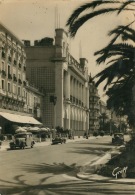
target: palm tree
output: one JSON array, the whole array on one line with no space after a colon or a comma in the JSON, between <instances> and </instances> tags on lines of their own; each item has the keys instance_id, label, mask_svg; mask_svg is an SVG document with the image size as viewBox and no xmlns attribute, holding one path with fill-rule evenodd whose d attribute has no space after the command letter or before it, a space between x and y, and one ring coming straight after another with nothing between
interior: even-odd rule
<instances>
[{"instance_id":1,"label":"palm tree","mask_svg":"<svg viewBox=\"0 0 135 195\"><path fill-rule=\"evenodd\" d=\"M112 40L108 46L99 51L96 52L95 55L99 55L101 56L97 59L97 63L100 64L105 62L109 66L95 76L98 80L96 83L97 87L102 81L107 80L105 87L104 85L104 90L105 90L109 87L108 91L106 91L106 93L109 98L107 102L108 107L109 109L113 109L118 115L127 115L128 117L129 122L132 127L135 127L135 123L134 119L135 117L134 108L135 108L133 96L134 96L132 88L135 86L135 63L134 59L135 55L135 45L134 47L135 39L135 31L131 28L128 26L118 26L118 27L110 32L109 35L115 34L114 38ZM115 43L115 42L118 37L119 35L124 41L129 39L132 44L131 44L123 42L121 43Z\"/></svg>"},{"instance_id":2,"label":"palm tree","mask_svg":"<svg viewBox=\"0 0 135 195\"><path fill-rule=\"evenodd\" d=\"M108 66L104 70L98 73L94 78L98 78L96 85L98 85L105 80L107 81L104 87L104 89L109 98L107 104L108 102L108 107L113 108L118 114L122 113L123 114L127 114L130 124L135 125L134 121L135 115L133 111L133 96L132 89L135 84L135 62L134 64L135 48L134 44L135 42L135 30L130 27L134 20L126 26L119 26L111 31L108 36L114 35L110 43L104 48L99 51L95 52L95 55L100 55L97 59L97 64L105 63ZM109 1L103 0L96 0L98 1L93 1L82 6L76 9L70 17L67 22L67 26L69 27L69 32L71 37L75 36L79 28L87 21L93 18L104 14L116 12L118 15L123 11L134 11L135 1L129 0L120 1L114 0ZM118 38L122 38L122 42L117 42ZM84 12L87 11L87 13Z\"/></svg>"},{"instance_id":3,"label":"palm tree","mask_svg":"<svg viewBox=\"0 0 135 195\"><path fill-rule=\"evenodd\" d=\"M125 1L119 0L93 0L92 2L84 4L75 10L73 12L69 18L66 25L69 27L69 32L71 37L74 37L76 34L78 30L84 23L93 18L104 14L116 12L118 14L119 14L123 11L134 11L135 1L133 0L123 0Z\"/></svg>"},{"instance_id":4,"label":"palm tree","mask_svg":"<svg viewBox=\"0 0 135 195\"><path fill-rule=\"evenodd\" d=\"M106 68L95 76L94 78L99 78L99 79L96 83L97 86L103 81L107 79L107 82L104 88L105 91L107 87L108 86L111 84L111 86L115 78L115 82L113 84L116 83L117 83L122 80L127 78L128 76L133 77L134 73L135 64L134 62L135 52L135 48L134 44L135 40L135 31L131 28L127 27L125 31L125 26L124 26L119 27L118 25L118 27L109 33L110 34L116 34L115 36L108 46L99 51L95 52L95 55L99 55L101 56L97 58L97 64L106 63L107 67L108 68ZM126 42L118 43L114 43L114 39L116 42L116 37L118 37L118 33L122 38L124 40L128 40L132 41L133 44L130 44ZM122 33L118 32L118 31L120 28L124 30L120 32Z\"/></svg>"}]
</instances>

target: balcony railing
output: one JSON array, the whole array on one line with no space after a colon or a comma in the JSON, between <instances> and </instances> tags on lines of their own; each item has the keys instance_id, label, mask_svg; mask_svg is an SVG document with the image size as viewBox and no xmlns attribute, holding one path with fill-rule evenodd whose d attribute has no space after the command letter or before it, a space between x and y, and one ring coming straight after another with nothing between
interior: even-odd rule
<instances>
[{"instance_id":1,"label":"balcony railing","mask_svg":"<svg viewBox=\"0 0 135 195\"><path fill-rule=\"evenodd\" d=\"M7 92L7 96L12 98L12 93L11 92Z\"/></svg>"},{"instance_id":2,"label":"balcony railing","mask_svg":"<svg viewBox=\"0 0 135 195\"><path fill-rule=\"evenodd\" d=\"M11 62L11 56L9 56L8 59L9 62Z\"/></svg>"},{"instance_id":3,"label":"balcony railing","mask_svg":"<svg viewBox=\"0 0 135 195\"><path fill-rule=\"evenodd\" d=\"M6 95L6 91L4 89L0 89L0 94L5 95Z\"/></svg>"},{"instance_id":4,"label":"balcony railing","mask_svg":"<svg viewBox=\"0 0 135 195\"><path fill-rule=\"evenodd\" d=\"M17 95L15 94L13 94L13 98L16 99L17 99Z\"/></svg>"},{"instance_id":5,"label":"balcony railing","mask_svg":"<svg viewBox=\"0 0 135 195\"><path fill-rule=\"evenodd\" d=\"M21 84L22 84L22 83L21 79L18 79L18 83Z\"/></svg>"},{"instance_id":6,"label":"balcony railing","mask_svg":"<svg viewBox=\"0 0 135 195\"><path fill-rule=\"evenodd\" d=\"M2 70L2 76L4 76L5 78L6 74L5 70Z\"/></svg>"},{"instance_id":7,"label":"balcony railing","mask_svg":"<svg viewBox=\"0 0 135 195\"><path fill-rule=\"evenodd\" d=\"M20 62L18 66L19 66L20 69L22 66Z\"/></svg>"},{"instance_id":8,"label":"balcony railing","mask_svg":"<svg viewBox=\"0 0 135 195\"><path fill-rule=\"evenodd\" d=\"M23 85L26 86L26 81L23 81Z\"/></svg>"},{"instance_id":9,"label":"balcony railing","mask_svg":"<svg viewBox=\"0 0 135 195\"><path fill-rule=\"evenodd\" d=\"M6 56L5 52L2 51L2 58L6 58Z\"/></svg>"},{"instance_id":10,"label":"balcony railing","mask_svg":"<svg viewBox=\"0 0 135 195\"><path fill-rule=\"evenodd\" d=\"M15 82L17 82L17 79L15 75L13 78L14 83Z\"/></svg>"},{"instance_id":11,"label":"balcony railing","mask_svg":"<svg viewBox=\"0 0 135 195\"><path fill-rule=\"evenodd\" d=\"M17 65L17 61L15 59L14 61L14 65Z\"/></svg>"}]
</instances>

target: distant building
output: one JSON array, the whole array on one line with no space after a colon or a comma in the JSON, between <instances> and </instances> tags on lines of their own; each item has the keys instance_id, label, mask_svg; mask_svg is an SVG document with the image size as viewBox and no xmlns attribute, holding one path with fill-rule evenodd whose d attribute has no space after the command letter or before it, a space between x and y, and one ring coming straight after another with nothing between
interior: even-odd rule
<instances>
[{"instance_id":1,"label":"distant building","mask_svg":"<svg viewBox=\"0 0 135 195\"><path fill-rule=\"evenodd\" d=\"M89 118L89 132L92 133L94 132L92 131L98 131L99 127L99 123L100 109L99 99L100 99L98 92L98 90L96 86L94 81L91 79L91 75L89 78L89 107L90 111Z\"/></svg>"},{"instance_id":2,"label":"distant building","mask_svg":"<svg viewBox=\"0 0 135 195\"><path fill-rule=\"evenodd\" d=\"M31 91L32 96L39 99L38 100L42 98L43 94L37 93L36 93L32 90L27 86L26 75L26 55L24 46L22 42L12 33L7 29L4 25L0 24L0 126L2 126L2 133L9 133L10 131L10 127L11 123L24 124L39 124L41 123L33 118L34 114L34 111L30 111L30 109L25 109L30 105L28 104L27 103L28 94ZM24 115L26 116L24 121Z\"/></svg>"},{"instance_id":3,"label":"distant building","mask_svg":"<svg viewBox=\"0 0 135 195\"><path fill-rule=\"evenodd\" d=\"M59 126L65 129L69 129L76 135L83 135L85 131L87 131L89 127L89 98L88 75L87 59L81 58L79 63L69 52L68 39L68 34L62 29L56 29L55 42L53 45L53 39L49 38L45 38L39 41L37 39L34 46L30 46L29 40L24 41L27 57L27 76L30 82L43 90L45 95L43 103L43 123L52 128Z\"/></svg>"}]
</instances>

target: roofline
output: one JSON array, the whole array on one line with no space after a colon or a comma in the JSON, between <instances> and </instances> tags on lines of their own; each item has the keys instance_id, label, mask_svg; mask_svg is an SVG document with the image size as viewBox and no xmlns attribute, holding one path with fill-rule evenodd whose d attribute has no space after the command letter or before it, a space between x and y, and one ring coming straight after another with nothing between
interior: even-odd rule
<instances>
[{"instance_id":1,"label":"roofline","mask_svg":"<svg viewBox=\"0 0 135 195\"><path fill-rule=\"evenodd\" d=\"M0 29L2 29L8 34L12 37L14 38L12 39L14 39L18 42L20 43L18 44L22 44L20 45L24 47L24 45L22 41L12 32L4 25L1 23L1 20L0 22Z\"/></svg>"}]
</instances>

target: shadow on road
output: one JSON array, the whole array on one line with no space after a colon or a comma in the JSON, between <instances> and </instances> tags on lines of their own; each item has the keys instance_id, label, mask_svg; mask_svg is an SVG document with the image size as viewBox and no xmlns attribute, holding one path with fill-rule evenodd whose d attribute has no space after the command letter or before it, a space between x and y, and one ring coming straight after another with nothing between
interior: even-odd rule
<instances>
[{"instance_id":1,"label":"shadow on road","mask_svg":"<svg viewBox=\"0 0 135 195\"><path fill-rule=\"evenodd\" d=\"M113 184L105 184L97 182L98 183L93 182L83 181L82 180L76 181L70 181L58 182L51 184L45 184L45 183L49 177L40 180L38 184L33 186L26 184L24 180L22 179L23 175L17 175L12 182L9 182L4 180L0 180L0 183L4 183L0 185L0 193L3 195L41 195L39 194L46 195L104 195L111 194L120 195L133 194L133 188L127 189L129 188L124 189L119 185L115 188ZM6 186L4 185L6 182Z\"/></svg>"},{"instance_id":2,"label":"shadow on road","mask_svg":"<svg viewBox=\"0 0 135 195\"><path fill-rule=\"evenodd\" d=\"M74 151L72 147L71 151L68 152L70 153L74 153L87 154L91 154L95 155L93 154L99 155L103 154L111 149L113 147L95 147L95 144L92 148L92 146L88 147L85 147L81 148L83 147L77 148L79 147L74 147Z\"/></svg>"},{"instance_id":3,"label":"shadow on road","mask_svg":"<svg viewBox=\"0 0 135 195\"><path fill-rule=\"evenodd\" d=\"M66 163L55 163L51 164L43 163L41 164L28 164L23 166L22 169L27 172L29 173L44 174L52 173L54 175L65 174L65 173L70 176L76 176L76 173L79 171L80 167L81 166L78 166L74 163L70 165L71 166L64 164Z\"/></svg>"}]
</instances>

